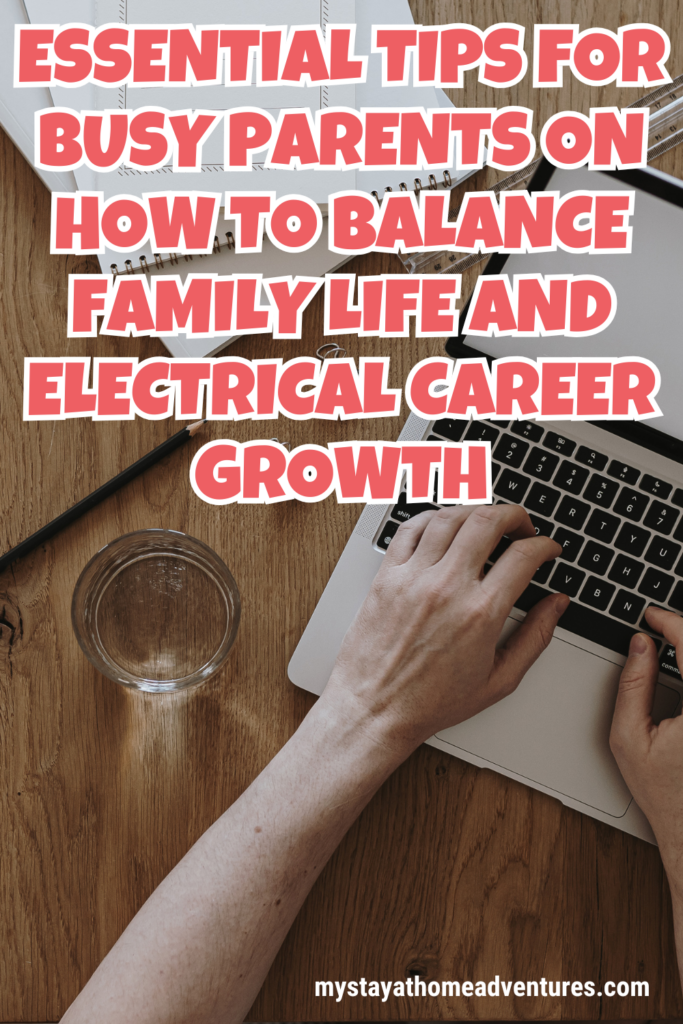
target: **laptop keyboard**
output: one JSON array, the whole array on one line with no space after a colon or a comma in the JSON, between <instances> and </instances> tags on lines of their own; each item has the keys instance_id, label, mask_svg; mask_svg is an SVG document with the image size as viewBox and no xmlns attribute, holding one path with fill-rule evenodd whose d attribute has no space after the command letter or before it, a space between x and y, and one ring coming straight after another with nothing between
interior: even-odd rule
<instances>
[{"instance_id":1,"label":"laptop keyboard","mask_svg":"<svg viewBox=\"0 0 683 1024\"><path fill-rule=\"evenodd\" d=\"M435 423L429 441L485 440L491 442L494 502L521 504L528 512L537 534L549 535L562 546L562 556L541 566L515 606L526 612L552 591L566 593L572 601L558 624L564 629L624 655L634 632L647 631L657 645L662 673L681 681L674 650L642 618L650 603L683 613L683 489L552 431L535 422L473 421L442 419ZM408 503L404 489L375 542L385 551L400 524L425 510L438 508L435 487L434 502ZM505 537L491 554L486 572L511 543Z\"/></svg>"}]
</instances>

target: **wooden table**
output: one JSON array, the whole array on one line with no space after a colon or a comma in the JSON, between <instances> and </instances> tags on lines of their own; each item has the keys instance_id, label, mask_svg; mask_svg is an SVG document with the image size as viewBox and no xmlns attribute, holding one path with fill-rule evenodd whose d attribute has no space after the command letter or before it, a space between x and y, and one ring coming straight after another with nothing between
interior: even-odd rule
<instances>
[{"instance_id":1,"label":"wooden table","mask_svg":"<svg viewBox=\"0 0 683 1024\"><path fill-rule=\"evenodd\" d=\"M359 507L337 503L214 507L199 501L188 484L188 469L197 441L180 450L0 577L0 773L0 1021L58 1020L140 905L189 847L243 790L294 731L314 699L288 683L286 665L359 514ZM682 1014L667 886L657 849L571 810L528 788L424 746L389 780L351 830L312 891L251 1012L250 1020L658 1018ZM0 425L3 459L0 499L0 550L14 544L165 438L176 427L169 422L21 422L24 355L153 355L165 352L158 340L66 339L67 275L97 268L95 258L49 256L49 193L4 135L0 140L2 289L0 293ZM230 565L242 593L243 617L235 647L223 672L193 693L169 696L132 694L97 674L80 652L70 625L70 596L83 565L103 544L128 531L154 526L185 531L212 546ZM428 979L647 979L651 990L647 1000L519 999L400 1001L316 1000L315 979L400 979L409 971ZM529 41L533 20L606 26L651 20L672 37L671 73L683 70L682 23L675 0L633 2L461 3L416 1L416 22L526 21ZM469 81L455 102L472 106L524 104L535 109L535 130L553 111L632 102L643 90L589 89L565 74L564 89L533 92L530 77L509 92L497 93ZM282 423L209 424L201 440L228 436L240 441L274 434L295 444L357 438L396 438L397 422ZM343 339L350 355L392 355L392 387L400 386L415 360L443 351L441 340ZM303 340L275 342L266 337L242 338L230 351L246 357L311 355L323 341L321 297L306 312ZM395 256L372 256L356 260L348 269L368 274L399 269ZM681 150L662 157L657 166L683 177ZM462 283L465 296L473 285L475 271Z\"/></svg>"}]
</instances>

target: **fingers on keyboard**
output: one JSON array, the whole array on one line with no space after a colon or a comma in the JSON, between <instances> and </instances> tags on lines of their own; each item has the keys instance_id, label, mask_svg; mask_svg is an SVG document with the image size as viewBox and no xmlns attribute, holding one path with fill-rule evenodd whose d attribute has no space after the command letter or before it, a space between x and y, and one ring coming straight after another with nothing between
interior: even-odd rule
<instances>
[{"instance_id":1,"label":"fingers on keyboard","mask_svg":"<svg viewBox=\"0 0 683 1024\"><path fill-rule=\"evenodd\" d=\"M540 566L517 606L526 610L551 591L565 592L574 600L563 617L564 628L625 654L636 627L656 632L641 616L652 600L683 614L683 488L674 488L672 484L600 452L531 421L495 422L443 418L435 422L430 439L437 441L483 440L491 442L494 501L498 503L522 504L529 513L537 536L551 536L562 548L561 556ZM376 544L386 550L400 523L437 506L428 502L408 503L404 493L392 510ZM505 536L490 555L488 564L496 562L511 543Z\"/></svg>"}]
</instances>

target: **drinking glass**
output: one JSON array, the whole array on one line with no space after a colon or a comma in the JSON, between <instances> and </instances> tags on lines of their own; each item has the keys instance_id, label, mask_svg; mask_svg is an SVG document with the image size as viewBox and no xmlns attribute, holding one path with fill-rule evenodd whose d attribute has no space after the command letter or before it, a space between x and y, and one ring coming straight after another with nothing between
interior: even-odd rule
<instances>
[{"instance_id":1,"label":"drinking glass","mask_svg":"<svg viewBox=\"0 0 683 1024\"><path fill-rule=\"evenodd\" d=\"M240 596L235 580L220 557L204 543L181 532L162 529L147 529L125 535L104 546L83 569L74 591L71 611L73 628L81 648L96 669L115 682L139 690L156 693L177 691L201 683L216 673L225 661L237 634L240 616Z\"/></svg>"}]
</instances>

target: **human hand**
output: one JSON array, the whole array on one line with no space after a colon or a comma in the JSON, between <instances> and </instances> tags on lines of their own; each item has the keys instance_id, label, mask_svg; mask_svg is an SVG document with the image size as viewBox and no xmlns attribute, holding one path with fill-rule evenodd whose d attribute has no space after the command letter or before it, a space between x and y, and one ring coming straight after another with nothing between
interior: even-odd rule
<instances>
[{"instance_id":1,"label":"human hand","mask_svg":"<svg viewBox=\"0 0 683 1024\"><path fill-rule=\"evenodd\" d=\"M404 757L434 733L464 721L512 692L550 641L556 623L570 601L560 593L545 598L529 612L524 622L503 647L495 648L509 611L542 563L561 554L560 545L545 536L536 536L528 513L518 505L504 505L459 507L427 512L401 525L390 545L368 595L345 638L322 701L344 714L351 708L381 724L381 732ZM484 576L485 561L505 534L514 541Z\"/></svg>"},{"instance_id":2,"label":"human hand","mask_svg":"<svg viewBox=\"0 0 683 1024\"><path fill-rule=\"evenodd\" d=\"M669 877L680 877L683 864L683 721L681 717L665 719L655 726L651 716L655 685L659 669L657 651L651 639L644 634L636 634L632 640L628 659L622 672L610 737L610 745L623 776L635 800L647 817L655 833ZM679 668L683 662L683 619L674 613L651 606L645 613L649 624L675 646Z\"/></svg>"}]
</instances>

